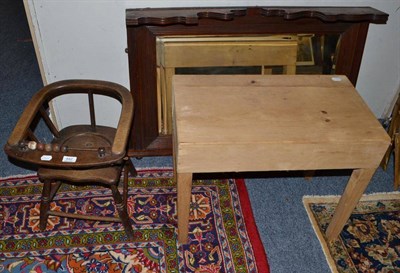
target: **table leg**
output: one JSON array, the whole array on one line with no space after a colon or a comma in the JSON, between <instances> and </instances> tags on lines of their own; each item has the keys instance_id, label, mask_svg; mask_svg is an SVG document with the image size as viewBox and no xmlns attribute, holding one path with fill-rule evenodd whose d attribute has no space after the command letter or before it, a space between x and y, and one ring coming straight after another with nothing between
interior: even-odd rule
<instances>
[{"instance_id":1,"label":"table leg","mask_svg":"<svg viewBox=\"0 0 400 273\"><path fill-rule=\"evenodd\" d=\"M326 236L329 241L334 240L339 235L342 230L344 226L365 190L376 170L375 168L373 169L359 169L353 170L352 174L346 187L344 192L341 197L332 219L330 223L326 232Z\"/></svg>"},{"instance_id":2,"label":"table leg","mask_svg":"<svg viewBox=\"0 0 400 273\"><path fill-rule=\"evenodd\" d=\"M192 173L177 173L176 177L177 179L177 207L178 229L178 239L179 243L183 244L187 243L188 237L189 220L190 204L192 185Z\"/></svg>"}]
</instances>

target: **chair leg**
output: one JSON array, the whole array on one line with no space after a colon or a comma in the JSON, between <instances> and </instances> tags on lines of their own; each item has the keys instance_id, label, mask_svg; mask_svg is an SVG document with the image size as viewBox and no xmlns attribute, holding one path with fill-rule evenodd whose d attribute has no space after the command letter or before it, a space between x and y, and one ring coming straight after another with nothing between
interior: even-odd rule
<instances>
[{"instance_id":1,"label":"chair leg","mask_svg":"<svg viewBox=\"0 0 400 273\"><path fill-rule=\"evenodd\" d=\"M125 162L126 162L124 167L128 169L132 176L137 176L137 172L132 162L129 157L125 157L127 158L124 158Z\"/></svg>"},{"instance_id":2,"label":"chair leg","mask_svg":"<svg viewBox=\"0 0 400 273\"><path fill-rule=\"evenodd\" d=\"M43 186L41 203L40 208L40 219L39 226L42 231L46 229L48 217L49 215L48 213L50 208L51 196L51 181L47 180L43 182Z\"/></svg>"},{"instance_id":3,"label":"chair leg","mask_svg":"<svg viewBox=\"0 0 400 273\"><path fill-rule=\"evenodd\" d=\"M129 157L125 157L127 158L124 158L125 162L124 168L124 172L123 191L123 201L126 207L127 204L128 192L128 173L130 172L132 176L137 176L137 172L134 166Z\"/></svg>"},{"instance_id":4,"label":"chair leg","mask_svg":"<svg viewBox=\"0 0 400 273\"><path fill-rule=\"evenodd\" d=\"M127 212L126 203L126 199L122 201L122 198L120 194L116 185L112 185L111 188L115 204L118 211L119 216L121 220L129 240L133 240L134 238L132 227L131 225L129 216Z\"/></svg>"},{"instance_id":5,"label":"chair leg","mask_svg":"<svg viewBox=\"0 0 400 273\"><path fill-rule=\"evenodd\" d=\"M400 165L399 167L400 161L400 134L398 133L397 132L394 136L394 190L397 190L400 184L400 176L399 171Z\"/></svg>"},{"instance_id":6,"label":"chair leg","mask_svg":"<svg viewBox=\"0 0 400 273\"><path fill-rule=\"evenodd\" d=\"M303 173L305 180L310 181L311 181L314 176L315 176L315 172L317 171L313 170L305 170L307 171L303 171Z\"/></svg>"},{"instance_id":7,"label":"chair leg","mask_svg":"<svg viewBox=\"0 0 400 273\"><path fill-rule=\"evenodd\" d=\"M396 146L395 140L397 132L399 131L400 125L400 96L399 96L393 109L392 114L392 118L388 129L388 133L392 140L392 145L390 146L389 147L384 156L381 163L381 166L386 172L388 164L392 151L394 151L394 147Z\"/></svg>"},{"instance_id":8,"label":"chair leg","mask_svg":"<svg viewBox=\"0 0 400 273\"><path fill-rule=\"evenodd\" d=\"M129 166L128 162L125 165L124 169L123 186L123 196L122 196L125 207L127 206L128 194L128 173L129 171L128 164ZM127 160L130 161L129 159Z\"/></svg>"}]
</instances>

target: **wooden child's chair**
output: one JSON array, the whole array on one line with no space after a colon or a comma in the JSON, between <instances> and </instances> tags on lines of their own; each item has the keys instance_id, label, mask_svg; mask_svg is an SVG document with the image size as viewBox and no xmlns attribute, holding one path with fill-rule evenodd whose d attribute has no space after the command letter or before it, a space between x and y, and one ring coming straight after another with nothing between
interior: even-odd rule
<instances>
[{"instance_id":1,"label":"wooden child's chair","mask_svg":"<svg viewBox=\"0 0 400 273\"><path fill-rule=\"evenodd\" d=\"M20 117L4 148L8 156L15 159L33 164L38 167L38 174L40 181L44 182L40 210L40 228L45 231L49 215L99 221L112 221L121 222L129 239L133 239L133 233L126 207L128 191L128 172L136 176L136 171L126 152L129 133L133 117L134 105L132 96L127 89L117 84L103 81L87 80L68 80L54 83L44 87L32 99ZM52 211L49 205L62 183L70 183L78 185L98 184L111 188L112 194L119 217L107 217L95 215L84 215L67 212ZM58 130L48 115L49 102L54 98L66 94L87 94L90 117L90 124L84 124L74 125ZM97 125L95 116L94 95L103 95L118 100L122 106L117 128ZM50 143L42 143L33 132L38 119L42 118L54 137ZM122 197L117 187L123 170L123 192Z\"/></svg>"}]
</instances>

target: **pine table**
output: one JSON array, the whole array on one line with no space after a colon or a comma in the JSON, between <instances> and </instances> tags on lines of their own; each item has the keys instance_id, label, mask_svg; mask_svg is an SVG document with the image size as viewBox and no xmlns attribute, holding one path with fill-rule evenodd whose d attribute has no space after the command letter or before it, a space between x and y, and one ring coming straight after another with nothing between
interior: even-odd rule
<instances>
[{"instance_id":1,"label":"pine table","mask_svg":"<svg viewBox=\"0 0 400 273\"><path fill-rule=\"evenodd\" d=\"M341 198L332 220L326 232L326 237L331 240L337 237L371 179L390 143L390 138L350 82L345 76L326 75L175 75L173 81L173 152L178 201L178 239L180 243L186 243L188 237L190 201L193 173L305 170L309 171L325 169L354 169Z\"/></svg>"}]
</instances>

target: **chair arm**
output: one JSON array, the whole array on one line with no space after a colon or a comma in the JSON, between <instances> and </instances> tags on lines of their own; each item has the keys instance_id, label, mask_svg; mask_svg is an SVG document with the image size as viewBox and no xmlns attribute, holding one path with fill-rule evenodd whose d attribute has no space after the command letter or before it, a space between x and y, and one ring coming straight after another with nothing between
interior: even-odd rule
<instances>
[{"instance_id":1,"label":"chair arm","mask_svg":"<svg viewBox=\"0 0 400 273\"><path fill-rule=\"evenodd\" d=\"M112 158L108 159L100 160L106 162L112 160L116 161L125 156L129 135L133 118L134 108L134 103L131 93L124 87L118 84L104 81L92 80L68 80L56 82L46 86L34 95L23 112L9 138L5 147L5 151L10 155L16 156L22 160L30 162L44 164L37 159L35 161L32 154L32 158L26 155L22 157L17 155L15 148L17 148L20 142L26 138L29 129L38 112L41 108L43 104L60 95L78 93L87 93L100 94L112 97L120 101L122 106L120 116L111 149Z\"/></svg>"},{"instance_id":2,"label":"chair arm","mask_svg":"<svg viewBox=\"0 0 400 273\"><path fill-rule=\"evenodd\" d=\"M128 142L128 136L129 138L134 112L134 103L133 98L130 92L125 88L121 86L120 92L121 96L121 100L122 106L121 113L112 147L112 153L120 155L126 153L126 149Z\"/></svg>"},{"instance_id":3,"label":"chair arm","mask_svg":"<svg viewBox=\"0 0 400 273\"><path fill-rule=\"evenodd\" d=\"M36 115L48 96L50 89L45 87L39 92L34 95L24 110L19 119L7 141L7 144L11 146L17 146L19 142L23 140L26 135L29 128Z\"/></svg>"}]
</instances>

